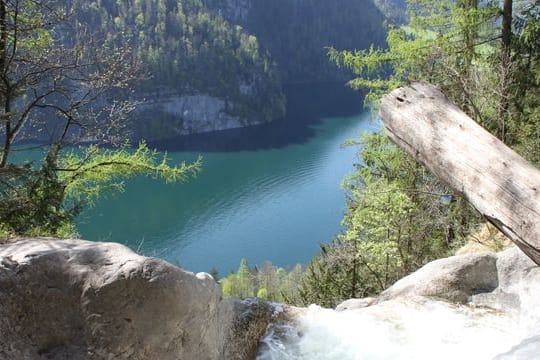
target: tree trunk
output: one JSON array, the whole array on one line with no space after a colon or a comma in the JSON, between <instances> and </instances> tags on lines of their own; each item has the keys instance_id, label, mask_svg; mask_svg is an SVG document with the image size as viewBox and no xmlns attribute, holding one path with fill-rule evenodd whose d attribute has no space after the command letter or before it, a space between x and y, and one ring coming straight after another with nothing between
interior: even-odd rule
<instances>
[{"instance_id":1,"label":"tree trunk","mask_svg":"<svg viewBox=\"0 0 540 360\"><path fill-rule=\"evenodd\" d=\"M503 142L506 142L506 122L509 106L509 99L511 76L511 63L510 59L511 53L512 23L512 16L513 0L504 0L502 14L502 29L501 33L502 41L500 58L501 56L501 65L499 78L500 86L499 95L500 97L498 115L500 138Z\"/></svg>"},{"instance_id":2,"label":"tree trunk","mask_svg":"<svg viewBox=\"0 0 540 360\"><path fill-rule=\"evenodd\" d=\"M4 82L4 87L7 87L5 82L6 76L7 46L7 14L6 3L4 0L0 0L0 81ZM8 99L6 99L6 91L2 91L0 94L0 102L6 105L2 107L3 112L0 113L0 121L1 126L5 128L5 140L3 145L3 149L0 155L0 168L4 168L7 164L7 160L11 145L10 135L11 133L11 120L9 116L9 110ZM1 124L2 121L5 124Z\"/></svg>"},{"instance_id":3,"label":"tree trunk","mask_svg":"<svg viewBox=\"0 0 540 360\"><path fill-rule=\"evenodd\" d=\"M540 265L540 171L533 166L481 127L447 99L436 87L426 83L415 83L408 87L397 89L383 97L380 109L380 117L391 139L429 169L433 173L463 195L480 213L519 246L535 263Z\"/></svg>"},{"instance_id":4,"label":"tree trunk","mask_svg":"<svg viewBox=\"0 0 540 360\"><path fill-rule=\"evenodd\" d=\"M512 24L513 12L513 0L504 0L502 14L502 51L509 55L510 50L512 30L511 28Z\"/></svg>"}]
</instances>

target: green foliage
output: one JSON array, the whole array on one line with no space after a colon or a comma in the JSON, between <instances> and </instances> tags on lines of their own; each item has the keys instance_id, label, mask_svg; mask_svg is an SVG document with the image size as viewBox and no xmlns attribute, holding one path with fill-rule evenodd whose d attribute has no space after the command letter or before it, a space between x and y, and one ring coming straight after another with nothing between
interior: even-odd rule
<instances>
[{"instance_id":1,"label":"green foliage","mask_svg":"<svg viewBox=\"0 0 540 360\"><path fill-rule=\"evenodd\" d=\"M233 289L235 294L242 298L252 297L254 293L251 280L251 274L249 269L248 264L246 259L242 259L239 267L237 271L236 278Z\"/></svg>"},{"instance_id":2,"label":"green foliage","mask_svg":"<svg viewBox=\"0 0 540 360\"><path fill-rule=\"evenodd\" d=\"M55 235L59 232L65 233L72 218L80 212L80 208L77 204L67 209L63 207L64 187L58 179L55 169L56 159L58 155L57 150L52 150L43 162L41 169L35 171L31 166L19 167L14 165L7 167L1 179L0 206L0 223L5 232L11 235L46 235L50 236Z\"/></svg>"},{"instance_id":3,"label":"green foliage","mask_svg":"<svg viewBox=\"0 0 540 360\"><path fill-rule=\"evenodd\" d=\"M387 38L388 48L359 51L339 51L331 49L329 55L334 62L352 69L358 77L349 83L354 88L366 88L371 92L365 101L371 104L376 103L381 95L412 80L425 80L439 85L447 95L474 119L533 161L538 162L540 138L538 133L539 35L537 18L530 17L522 32L514 36L511 49L511 62L505 61L505 49L500 44L501 30L495 19L501 14L496 4L479 4L475 1L436 1L412 0L408 3L409 24L390 29ZM463 200L440 183L410 157L389 143L384 134L365 135L360 143L363 147L357 171L342 183L348 194L348 208L343 223L346 229L335 242L322 248L322 253L312 261L304 278L303 294L306 301L314 301L332 306L345 297L362 297L379 293L395 281L431 260L451 254L453 249L462 242L469 230L479 219Z\"/></svg>"},{"instance_id":4,"label":"green foliage","mask_svg":"<svg viewBox=\"0 0 540 360\"><path fill-rule=\"evenodd\" d=\"M233 103L227 110L230 114L238 116L243 119L253 119L269 121L284 115L285 102L276 68L268 54L260 49L258 41L255 37L244 32L241 27L231 25L218 14L210 14L201 0L142 0L129 4L125 2L109 0L97 1L75 0L72 5L79 26L90 29L107 44L121 45L127 43L134 47L134 53L137 61L147 64L151 77L139 87L138 93L148 97L167 97L173 91L186 95L201 94L208 94ZM75 41L80 41L76 36Z\"/></svg>"},{"instance_id":5,"label":"green foliage","mask_svg":"<svg viewBox=\"0 0 540 360\"><path fill-rule=\"evenodd\" d=\"M454 249L462 243L472 223L477 219L461 198L454 194L412 159L390 143L384 134L363 135L360 142L350 141L361 146L359 157L362 162L355 173L346 178L343 185L348 195L347 212L343 220L345 231L333 243L323 246L320 255L313 259L304 276L302 291L303 302L315 302L328 306L334 306L345 298L370 296L378 294L400 278L435 259L450 255ZM444 200L445 196L454 199L449 203Z\"/></svg>"},{"instance_id":6,"label":"green foliage","mask_svg":"<svg viewBox=\"0 0 540 360\"><path fill-rule=\"evenodd\" d=\"M359 297L365 297L371 292L367 291L359 291L357 275L358 269L358 262L356 256L357 250L355 247L356 243L351 241L344 241L340 238L336 238L331 244L322 244L320 254L313 258L303 274L299 287L299 301L295 304L305 306L311 304L317 304L324 307L333 308L345 299Z\"/></svg>"},{"instance_id":7,"label":"green foliage","mask_svg":"<svg viewBox=\"0 0 540 360\"><path fill-rule=\"evenodd\" d=\"M332 48L329 53L331 59L339 65L352 69L358 77L348 82L354 89L366 88L371 92L366 99L367 103L376 104L381 95L410 81L424 80L438 85L449 98L480 124L535 164L539 161L538 105L540 44L539 16L534 7L520 17L525 24L519 32L512 34L510 48L500 44L502 29L497 19L502 13L498 2L480 4L476 1L461 1L455 2L447 0L428 1L424 0L409 0L408 5L409 23L399 27L390 27L387 38L388 48L357 51L339 51Z\"/></svg>"},{"instance_id":8,"label":"green foliage","mask_svg":"<svg viewBox=\"0 0 540 360\"><path fill-rule=\"evenodd\" d=\"M269 301L293 304L300 304L300 298L299 285L303 274L303 270L301 265L297 265L289 271L274 266L270 263L266 262L260 267L249 268L246 260L242 259L236 273L232 273L219 281L225 296L233 296L243 298L255 296Z\"/></svg>"},{"instance_id":9,"label":"green foliage","mask_svg":"<svg viewBox=\"0 0 540 360\"><path fill-rule=\"evenodd\" d=\"M325 48L332 45L342 48L367 48L373 43L384 44L384 29L382 25L384 18L372 2L368 0L304 0L300 1L288 0L248 0L243 3L249 9L245 15L239 18L236 11L229 13L221 0L204 0L215 12L222 12L233 22L237 22L258 37L261 45L269 51L273 59L277 62L285 82L344 81L351 75L337 69L327 61Z\"/></svg>"},{"instance_id":10,"label":"green foliage","mask_svg":"<svg viewBox=\"0 0 540 360\"><path fill-rule=\"evenodd\" d=\"M82 43L84 29L75 22L74 27L79 29L78 37L69 38L67 23L71 5L41 0L25 0L14 2L0 2L0 39L0 77L0 144L0 227L3 235L47 235L63 237L74 236L73 219L100 194L107 190L122 191L124 179L144 175L169 181L183 181L200 170L200 159L192 164L169 165L166 155L161 156L142 143L133 151L126 146L109 150L97 146L102 144L114 145L126 140L127 134L123 131L127 116L133 109L133 103L116 99L140 76L139 65L126 44L100 43L100 48L91 48L95 42ZM13 148L20 137L46 139L42 158L31 161L13 160ZM83 149L65 151L89 140L96 144Z\"/></svg>"},{"instance_id":11,"label":"green foliage","mask_svg":"<svg viewBox=\"0 0 540 360\"><path fill-rule=\"evenodd\" d=\"M231 274L226 278L221 279L219 282L222 288L223 295L226 296L236 296L234 295L233 284L234 284L236 280L236 276L235 274Z\"/></svg>"},{"instance_id":12,"label":"green foliage","mask_svg":"<svg viewBox=\"0 0 540 360\"><path fill-rule=\"evenodd\" d=\"M138 176L146 176L162 180L168 183L184 181L190 177L196 175L200 168L202 161L200 157L195 163L188 164L184 162L173 166L169 165L169 160L166 154L160 154L154 150L150 150L145 143L141 142L138 147L134 150L127 146L115 150L104 149L94 145L87 146L76 151L71 151L61 157L58 171L60 180L64 185L65 195L70 199L78 201L82 200L87 203L94 200L105 191L120 192L124 191L124 180Z\"/></svg>"},{"instance_id":13,"label":"green foliage","mask_svg":"<svg viewBox=\"0 0 540 360\"><path fill-rule=\"evenodd\" d=\"M538 13L526 15L527 21L520 31L512 35L510 62L504 60L504 49L500 42L501 30L496 18L501 14L497 4L479 3L475 1L411 0L408 4L409 23L389 30L386 49L371 48L363 51L329 51L332 60L353 70L358 77L349 83L354 88L366 88L371 92L366 101L373 105L383 93L413 80L424 80L438 84L449 97L474 119L519 151L528 159L538 164L540 160L540 113L538 92L540 81L540 30ZM392 144L381 134L364 135L360 141L349 141L353 145L361 145L357 170L343 181L343 186L347 194L347 211L343 220L344 232L330 244L321 246L321 253L314 258L299 279L295 304L315 303L332 307L346 298L376 295L399 279L432 260L452 254L480 220L465 200L442 184L422 167Z\"/></svg>"},{"instance_id":14,"label":"green foliage","mask_svg":"<svg viewBox=\"0 0 540 360\"><path fill-rule=\"evenodd\" d=\"M105 192L115 193L123 191L123 181L134 176L149 176L171 182L183 181L197 174L201 165L201 159L191 164L182 163L174 166L169 165L167 157L149 149L142 143L134 151L126 147L115 150L100 148L94 145L76 151L72 150L63 154L59 152L59 148L53 145L40 169L35 169L31 166L12 165L5 169L0 184L0 224L5 233L13 235L45 235L65 238L75 236L76 232L72 222L84 207L91 204L97 197Z\"/></svg>"},{"instance_id":15,"label":"green foliage","mask_svg":"<svg viewBox=\"0 0 540 360\"><path fill-rule=\"evenodd\" d=\"M508 132L506 140L524 157L538 166L540 165L540 99L538 95L540 91L540 14L535 18L529 14L528 20L521 32L514 37L514 52L512 58L512 67L513 82L511 83L510 114L508 121Z\"/></svg>"},{"instance_id":16,"label":"green foliage","mask_svg":"<svg viewBox=\"0 0 540 360\"><path fill-rule=\"evenodd\" d=\"M260 288L257 292L257 293L256 297L264 300L268 300L268 290L265 288Z\"/></svg>"},{"instance_id":17,"label":"green foliage","mask_svg":"<svg viewBox=\"0 0 540 360\"><path fill-rule=\"evenodd\" d=\"M354 88L367 88L370 92L365 102L377 102L381 95L410 81L423 80L438 84L450 97L461 105L482 100L469 98L479 92L481 84L473 80L480 76L490 76L490 67L496 51L497 30L491 25L498 14L498 8L489 4L480 7L469 4L443 0L430 1L420 0L408 1L408 12L409 22L403 26L390 28L387 37L388 49L373 48L367 50L355 51L330 49L329 54L331 59L339 65L351 68L358 77L348 83Z\"/></svg>"}]
</instances>

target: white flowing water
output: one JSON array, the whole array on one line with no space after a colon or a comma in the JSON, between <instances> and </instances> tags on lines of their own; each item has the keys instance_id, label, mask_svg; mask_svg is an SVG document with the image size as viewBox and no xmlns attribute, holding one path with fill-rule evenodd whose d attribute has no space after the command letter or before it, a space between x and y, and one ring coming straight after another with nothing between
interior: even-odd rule
<instances>
[{"instance_id":1,"label":"white flowing water","mask_svg":"<svg viewBox=\"0 0 540 360\"><path fill-rule=\"evenodd\" d=\"M497 356L508 352L525 338L533 334L523 334L519 327L519 315L515 312L505 312L484 308L453 305L441 301L421 300L391 301L370 307L339 312L311 305L305 314L298 319L296 324L286 323L271 325L263 341L258 360L358 360L393 359L437 360L454 359L530 359L525 357L515 356Z\"/></svg>"}]
</instances>

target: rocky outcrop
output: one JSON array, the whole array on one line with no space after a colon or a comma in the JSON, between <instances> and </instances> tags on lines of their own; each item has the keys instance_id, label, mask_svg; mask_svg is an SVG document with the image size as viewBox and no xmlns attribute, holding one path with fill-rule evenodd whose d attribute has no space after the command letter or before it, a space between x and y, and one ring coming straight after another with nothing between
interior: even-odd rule
<instances>
[{"instance_id":1,"label":"rocky outcrop","mask_svg":"<svg viewBox=\"0 0 540 360\"><path fill-rule=\"evenodd\" d=\"M516 320L514 325L519 329L519 333L525 338L508 352L496 356L495 360L528 360L536 357L540 348L540 336L537 328L540 323L540 313L538 312L540 288L540 268L516 246L499 253L485 253L456 256L435 261L425 266L416 272L402 279L383 293L377 300L378 304L418 297L429 298L435 297L446 301L464 303L476 308L481 307L497 311L501 314L510 314Z\"/></svg>"},{"instance_id":2,"label":"rocky outcrop","mask_svg":"<svg viewBox=\"0 0 540 360\"><path fill-rule=\"evenodd\" d=\"M455 256L434 261L426 265L414 273L400 280L381 294L373 304L402 298L425 297L437 298L448 302L490 307L498 310L513 311L518 311L524 315L523 320L536 324L540 323L540 314L526 312L527 309L535 309L538 303L537 295L540 291L540 268L521 251L517 247L513 247L500 253L488 252Z\"/></svg>"},{"instance_id":3,"label":"rocky outcrop","mask_svg":"<svg viewBox=\"0 0 540 360\"><path fill-rule=\"evenodd\" d=\"M400 297L423 296L434 297L457 303L467 303L473 294L492 292L498 285L497 266L496 268L497 256L493 253L481 253L457 256L436 260L426 265L416 272L400 280L380 295L377 302L380 302Z\"/></svg>"},{"instance_id":4,"label":"rocky outcrop","mask_svg":"<svg viewBox=\"0 0 540 360\"><path fill-rule=\"evenodd\" d=\"M151 98L155 100L146 101L139 105L135 114L134 137L155 140L170 138L175 136L186 135L238 128L248 125L255 125L262 122L255 119L243 119L238 116L231 115L231 111L234 105L216 97L204 94L194 95L181 95L174 93L169 93L156 97Z\"/></svg>"},{"instance_id":5,"label":"rocky outcrop","mask_svg":"<svg viewBox=\"0 0 540 360\"><path fill-rule=\"evenodd\" d=\"M520 250L516 246L499 253L488 252L460 255L433 261L412 274L400 280L376 298L356 299L350 299L338 305L335 310L342 311L359 309L371 306L376 306L388 301L427 298L454 303L485 307L501 311L515 313L522 329L526 333L535 333L537 324L540 324L540 314L535 310L539 305L538 295L540 291L540 268Z\"/></svg>"},{"instance_id":6,"label":"rocky outcrop","mask_svg":"<svg viewBox=\"0 0 540 360\"><path fill-rule=\"evenodd\" d=\"M141 257L120 244L91 242L76 240L28 239L0 246L0 359L201 359L252 359L257 351L259 340L271 318L276 315L275 309L264 302L229 299L223 301L219 287L210 275L203 273L195 275L158 259Z\"/></svg>"},{"instance_id":7,"label":"rocky outcrop","mask_svg":"<svg viewBox=\"0 0 540 360\"><path fill-rule=\"evenodd\" d=\"M210 275L189 273L158 259L141 257L120 244L90 242L77 240L25 239L0 246L0 359L160 359L235 360L254 359L259 349L259 340L268 328L276 338L280 326L268 327L271 323L280 325L287 320L303 326L310 313L306 309L284 308L254 299L222 299L220 289ZM516 247L500 253L484 253L463 255L435 261L399 281L377 298L349 300L338 307L344 318L362 311L377 317L395 310L396 317L407 308L430 309L446 302L472 305L462 309L489 308L518 320L524 339L497 359L527 359L540 348L537 326L540 322L540 316L537 311L540 288L540 269ZM302 341L302 334L294 326L284 325L296 340Z\"/></svg>"},{"instance_id":8,"label":"rocky outcrop","mask_svg":"<svg viewBox=\"0 0 540 360\"><path fill-rule=\"evenodd\" d=\"M312 305L304 312L298 312L294 322L272 324L263 340L259 360L280 360L338 359L342 360L365 359L470 359L525 360L537 358L540 347L539 317L540 269L518 249L514 248L500 253L484 253L456 256L435 261L399 281L377 298L355 299L348 300L338 306L335 311Z\"/></svg>"}]
</instances>

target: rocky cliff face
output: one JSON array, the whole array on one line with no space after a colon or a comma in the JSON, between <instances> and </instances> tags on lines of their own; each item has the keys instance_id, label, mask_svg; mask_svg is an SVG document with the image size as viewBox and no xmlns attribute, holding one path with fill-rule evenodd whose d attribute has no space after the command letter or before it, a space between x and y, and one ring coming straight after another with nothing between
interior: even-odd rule
<instances>
[{"instance_id":1,"label":"rocky cliff face","mask_svg":"<svg viewBox=\"0 0 540 360\"><path fill-rule=\"evenodd\" d=\"M144 138L148 140L159 140L181 135L186 135L238 128L248 125L254 125L263 123L263 119L246 119L230 114L228 107L234 107L234 104L230 104L225 100L205 94L195 95L182 95L174 93L145 102L140 105L134 115L135 118L141 118L133 125L133 138Z\"/></svg>"},{"instance_id":2,"label":"rocky cliff face","mask_svg":"<svg viewBox=\"0 0 540 360\"><path fill-rule=\"evenodd\" d=\"M275 310L266 303L233 299L222 300L220 288L207 273L195 274L184 271L161 260L138 256L122 245L73 240L28 239L16 243L0 246L0 350L0 359L186 359L210 360L227 359L253 359L257 350L259 340Z\"/></svg>"}]
</instances>

